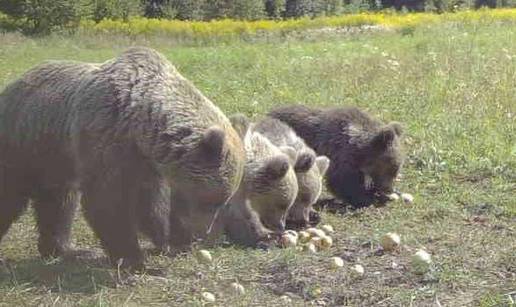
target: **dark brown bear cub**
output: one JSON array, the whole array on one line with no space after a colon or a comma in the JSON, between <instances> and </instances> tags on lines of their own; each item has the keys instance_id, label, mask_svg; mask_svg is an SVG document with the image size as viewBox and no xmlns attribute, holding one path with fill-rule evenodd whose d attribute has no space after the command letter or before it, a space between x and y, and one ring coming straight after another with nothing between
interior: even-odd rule
<instances>
[{"instance_id":1,"label":"dark brown bear cub","mask_svg":"<svg viewBox=\"0 0 516 307\"><path fill-rule=\"evenodd\" d=\"M316 109L298 105L279 108L272 111L269 115L290 125L301 138L320 155L326 155L331 161L326 177L329 190L337 197L348 202L355 207L362 207L377 202L386 202L386 194L393 192L393 183L403 163L404 157L401 150L400 139L403 130L399 123L393 122L385 125L371 117L366 113L355 107L340 107L324 109Z\"/></svg>"}]
</instances>

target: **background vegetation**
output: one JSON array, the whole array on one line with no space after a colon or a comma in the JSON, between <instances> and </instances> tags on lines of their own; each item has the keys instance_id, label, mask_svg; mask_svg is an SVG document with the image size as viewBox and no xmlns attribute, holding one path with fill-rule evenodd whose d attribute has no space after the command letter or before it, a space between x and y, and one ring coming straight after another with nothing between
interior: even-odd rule
<instances>
[{"instance_id":1,"label":"background vegetation","mask_svg":"<svg viewBox=\"0 0 516 307\"><path fill-rule=\"evenodd\" d=\"M374 30L362 27L355 30L301 31L297 34L272 36L264 40L218 39L194 43L159 35L120 35L109 31L67 36L50 35L44 38L30 38L14 33L0 34L0 89L34 65L46 59L66 59L99 62L111 58L130 45L148 45L163 52L179 70L228 114L239 111L258 118L276 105L297 102L315 106L332 105L358 105L384 120L399 120L406 126L405 146L408 158L397 188L415 195L414 205L394 203L382 208L369 208L341 215L324 211L322 220L335 226L334 245L330 250L311 255L292 250L276 249L267 252L224 245L213 249L214 261L211 265L199 264L190 253L173 259L160 256L149 256L149 268L163 268L163 276L138 275L130 285L117 283L117 272L101 261L78 263L59 260L44 262L37 257L35 224L31 214L26 214L11 230L0 246L0 306L151 306L202 306L201 291L211 291L217 296L216 306L288 306L280 297L288 294L294 306L323 305L373 306L511 306L516 298L516 84L516 26L509 20L485 22L484 15L478 15L480 20L451 20L389 30ZM421 246L431 253L435 263L431 272L422 276L415 275L409 270L408 257ZM74 226L74 242L81 248L99 249L98 241L79 215ZM401 233L403 248L394 254L378 254L378 237L389 231ZM236 279L248 289L243 297L228 292L228 285ZM345 258L345 268L331 271L328 262L331 255ZM350 267L358 263L366 268L363 278L352 277Z\"/></svg>"},{"instance_id":2,"label":"background vegetation","mask_svg":"<svg viewBox=\"0 0 516 307\"><path fill-rule=\"evenodd\" d=\"M337 16L345 14L389 9L402 10L436 12L451 12L487 6L491 8L516 7L516 0L75 0L0 0L0 12L6 15L0 23L0 29L19 30L29 34L47 34L56 30L64 30L68 31L76 29L81 21L91 21L96 23L106 20L112 20L126 22L131 18L137 17L141 18L191 21L207 21L225 19L248 20L258 20L267 19L272 20L296 18L313 18L323 16Z\"/></svg>"},{"instance_id":3,"label":"background vegetation","mask_svg":"<svg viewBox=\"0 0 516 307\"><path fill-rule=\"evenodd\" d=\"M511 24L516 23L516 9L491 9L489 10L467 11L452 13L435 14L431 13L415 13L397 14L392 12L388 13L372 13L350 14L337 16L280 20L261 20L255 21L233 20L216 20L208 22L198 21L161 20L135 17L130 19L126 22L108 19L97 23L85 21L80 24L80 32L84 34L103 34L107 33L129 35L144 35L161 36L178 39L204 41L238 38L247 40L266 39L276 36L287 36L297 32L307 30L332 31L336 29L354 31L363 28L382 30L383 29L400 30L404 33L409 34L417 27L427 27L437 23L459 22L463 24L472 23L477 25L503 22Z\"/></svg>"}]
</instances>

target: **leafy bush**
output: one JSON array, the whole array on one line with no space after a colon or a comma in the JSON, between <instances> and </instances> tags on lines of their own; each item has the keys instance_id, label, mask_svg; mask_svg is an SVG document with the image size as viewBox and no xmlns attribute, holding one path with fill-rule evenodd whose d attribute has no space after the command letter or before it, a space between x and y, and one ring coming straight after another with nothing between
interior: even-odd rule
<instances>
[{"instance_id":1,"label":"leafy bush","mask_svg":"<svg viewBox=\"0 0 516 307\"><path fill-rule=\"evenodd\" d=\"M285 7L285 0L265 0L264 4L265 8L265 11L268 17L276 19L276 18L280 18L284 13Z\"/></svg>"},{"instance_id":2,"label":"leafy bush","mask_svg":"<svg viewBox=\"0 0 516 307\"><path fill-rule=\"evenodd\" d=\"M146 0L148 1L143 1L144 5L143 3L144 16L148 18L158 18L169 17L166 14L165 10L164 5L167 1L168 0Z\"/></svg>"},{"instance_id":3,"label":"leafy bush","mask_svg":"<svg viewBox=\"0 0 516 307\"><path fill-rule=\"evenodd\" d=\"M328 16L335 15L341 12L343 5L344 1L340 0L287 0L285 8L285 17L297 17L308 16L312 17L321 16Z\"/></svg>"},{"instance_id":4,"label":"leafy bush","mask_svg":"<svg viewBox=\"0 0 516 307\"><path fill-rule=\"evenodd\" d=\"M232 1L230 0L204 0L203 10L204 12L204 20L219 19L225 18L229 18L230 13L231 9L231 5Z\"/></svg>"},{"instance_id":5,"label":"leafy bush","mask_svg":"<svg viewBox=\"0 0 516 307\"><path fill-rule=\"evenodd\" d=\"M383 0L349 0L351 1L346 1L341 10L342 14L356 14L361 12L374 11L379 10L383 8L382 1Z\"/></svg>"},{"instance_id":6,"label":"leafy bush","mask_svg":"<svg viewBox=\"0 0 516 307\"><path fill-rule=\"evenodd\" d=\"M82 5L81 1L53 0L0 0L0 12L4 13L22 24L22 30L27 33L34 34L47 34L56 28L73 28L77 26L80 20L80 13Z\"/></svg>"},{"instance_id":7,"label":"leafy bush","mask_svg":"<svg viewBox=\"0 0 516 307\"><path fill-rule=\"evenodd\" d=\"M98 22L104 19L119 19L127 21L129 17L141 15L142 11L142 4L140 0L92 0L88 5L91 12L92 17L91 17L94 21Z\"/></svg>"},{"instance_id":8,"label":"leafy bush","mask_svg":"<svg viewBox=\"0 0 516 307\"><path fill-rule=\"evenodd\" d=\"M18 21L13 19L13 18L1 13L0 14L0 32L13 32L19 30L23 25Z\"/></svg>"},{"instance_id":9,"label":"leafy bush","mask_svg":"<svg viewBox=\"0 0 516 307\"><path fill-rule=\"evenodd\" d=\"M230 15L231 18L247 20L257 20L263 18L265 15L265 2L258 0L233 0Z\"/></svg>"},{"instance_id":10,"label":"leafy bush","mask_svg":"<svg viewBox=\"0 0 516 307\"><path fill-rule=\"evenodd\" d=\"M330 16L332 15L336 15L340 13L343 5L343 1L341 0L317 0L319 1L314 1L313 8L313 15L319 16L322 15Z\"/></svg>"},{"instance_id":11,"label":"leafy bush","mask_svg":"<svg viewBox=\"0 0 516 307\"><path fill-rule=\"evenodd\" d=\"M227 19L207 22L199 21L162 20L142 18L130 18L127 23L114 20L104 20L97 24L93 22L82 22L81 27L83 31L92 32L127 34L165 34L171 36L197 38L246 35L252 35L262 31L273 32L284 32L327 27L347 27L367 25L378 25L400 30L401 32L414 31L418 26L436 23L456 22L467 23L481 23L504 22L516 23L516 9L496 9L492 10L464 11L454 13L435 14L429 13L409 13L405 14L389 13L365 13L326 17L291 19L278 21L270 20L249 21L231 20Z\"/></svg>"},{"instance_id":12,"label":"leafy bush","mask_svg":"<svg viewBox=\"0 0 516 307\"><path fill-rule=\"evenodd\" d=\"M174 18L181 20L202 20L204 15L203 8L206 2L202 0L171 0L168 4L170 8L166 11L170 12L174 12L175 14Z\"/></svg>"},{"instance_id":13,"label":"leafy bush","mask_svg":"<svg viewBox=\"0 0 516 307\"><path fill-rule=\"evenodd\" d=\"M475 8L488 7L492 8L497 7L509 7L513 8L516 7L516 0L475 0L474 4Z\"/></svg>"},{"instance_id":14,"label":"leafy bush","mask_svg":"<svg viewBox=\"0 0 516 307\"><path fill-rule=\"evenodd\" d=\"M391 23L398 17L386 12L383 8L436 12L459 12L469 8L486 6L495 7L516 7L516 0L76 0L0 0L0 12L8 16L0 21L0 28L5 31L14 29L33 34L47 34L56 29L74 30L79 24L88 25L88 29L92 28L91 24L102 23L97 29L103 27L121 29L126 32L139 33L152 31L156 28L168 32L172 26L179 26L178 22L167 22L158 25L159 21L153 21L138 17L143 13L154 18L177 19L185 21L202 21L221 20L211 25L219 31L233 33L250 32L262 29L269 30L278 28L282 31L294 27L313 27L328 23L332 25L346 26L348 22L362 24L377 24L378 16L394 16L386 23ZM188 33L195 32L199 29L206 29L205 24L180 24L179 30L188 28ZM329 18L343 13L352 14L381 9L385 15L368 14L359 17L352 15ZM418 20L433 19L425 14L411 19L406 26L411 27ZM236 23L225 19L245 20L249 22ZM270 20L279 20L283 18L297 18L298 20L284 20L276 22ZM327 16L328 19L309 20L320 16ZM270 19L268 21L250 22L264 18ZM222 28L230 25L230 30ZM492 14L500 14L501 10Z\"/></svg>"},{"instance_id":15,"label":"leafy bush","mask_svg":"<svg viewBox=\"0 0 516 307\"><path fill-rule=\"evenodd\" d=\"M265 13L265 5L263 1L259 0L204 0L203 11L204 9L204 20L207 20L229 18L239 19L256 20L264 17Z\"/></svg>"},{"instance_id":16,"label":"leafy bush","mask_svg":"<svg viewBox=\"0 0 516 307\"><path fill-rule=\"evenodd\" d=\"M311 0L288 0L286 1L285 12L285 17L289 18L296 17L306 16L310 14L311 10Z\"/></svg>"}]
</instances>

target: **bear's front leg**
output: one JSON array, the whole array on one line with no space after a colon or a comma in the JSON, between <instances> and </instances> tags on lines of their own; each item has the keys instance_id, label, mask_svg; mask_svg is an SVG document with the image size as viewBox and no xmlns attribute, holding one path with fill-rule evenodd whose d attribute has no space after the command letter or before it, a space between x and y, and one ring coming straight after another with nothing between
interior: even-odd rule
<instances>
[{"instance_id":1,"label":"bear's front leg","mask_svg":"<svg viewBox=\"0 0 516 307\"><path fill-rule=\"evenodd\" d=\"M364 175L360 172L345 171L335 168L330 168L327 177L329 190L338 198L349 203L352 207L357 208L365 207L373 204L376 200L376 198L373 191L366 188L364 181Z\"/></svg>"},{"instance_id":2,"label":"bear's front leg","mask_svg":"<svg viewBox=\"0 0 516 307\"><path fill-rule=\"evenodd\" d=\"M133 185L127 184L130 178L107 178L105 177L101 180L92 180L84 184L83 191L83 202L86 218L96 234L100 239L103 247L110 259L113 265L132 271L139 271L144 269L144 257L139 245L137 237L138 227L136 212L136 200L139 198L131 192L137 191Z\"/></svg>"},{"instance_id":3,"label":"bear's front leg","mask_svg":"<svg viewBox=\"0 0 516 307\"><path fill-rule=\"evenodd\" d=\"M149 174L149 176L145 176L147 182L142 182L140 187L139 200L137 206L139 230L141 232L151 240L155 248L154 252L158 252L164 254L168 254L170 250L169 242L170 238L170 228L171 192L170 187L164 179L155 174Z\"/></svg>"},{"instance_id":4,"label":"bear's front leg","mask_svg":"<svg viewBox=\"0 0 516 307\"><path fill-rule=\"evenodd\" d=\"M266 249L277 244L281 234L280 233L276 233L264 227L258 215L251 207L250 203L246 200L235 204L230 204L225 213L224 220L225 230L230 240L244 246L256 247Z\"/></svg>"},{"instance_id":5,"label":"bear's front leg","mask_svg":"<svg viewBox=\"0 0 516 307\"><path fill-rule=\"evenodd\" d=\"M367 190L361 187L357 187L357 189L356 190L352 190L350 194L349 193L348 202L355 208L361 208L369 206L377 202L377 198L372 191Z\"/></svg>"}]
</instances>

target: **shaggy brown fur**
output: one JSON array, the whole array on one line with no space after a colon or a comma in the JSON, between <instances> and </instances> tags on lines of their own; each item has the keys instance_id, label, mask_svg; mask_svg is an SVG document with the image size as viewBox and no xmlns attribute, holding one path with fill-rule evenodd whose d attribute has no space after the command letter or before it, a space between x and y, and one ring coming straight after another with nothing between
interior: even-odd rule
<instances>
[{"instance_id":1,"label":"shaggy brown fur","mask_svg":"<svg viewBox=\"0 0 516 307\"><path fill-rule=\"evenodd\" d=\"M255 246L270 239L275 239L273 235L282 233L285 229L285 221L288 210L292 206L298 192L298 184L290 160L295 160L295 152L293 148L288 147L281 149L273 145L269 140L249 126L249 120L244 116L240 114L229 117L235 129L241 133L246 151L247 159L243 182L238 191L231 200L222 220L224 230L231 241L248 246Z\"/></svg>"},{"instance_id":2,"label":"shaggy brown fur","mask_svg":"<svg viewBox=\"0 0 516 307\"><path fill-rule=\"evenodd\" d=\"M366 113L354 107L343 107L324 109L314 109L303 106L298 105L279 108L270 112L270 116L278 119L290 125L318 154L329 156L331 163L326 176L329 190L339 198L347 201L356 206L365 206L377 201L386 201L385 194L393 191L393 183L402 165L404 159L400 147L400 138L402 131L400 124L395 122L385 125L372 118Z\"/></svg>"},{"instance_id":3,"label":"shaggy brown fur","mask_svg":"<svg viewBox=\"0 0 516 307\"><path fill-rule=\"evenodd\" d=\"M294 148L297 153L297 158L293 166L296 174L299 190L294 204L289 211L287 219L287 224L289 228L302 228L311 225L316 225L320 220L319 216L313 209L313 204L317 202L322 190L322 180L329 166L329 159L325 156L316 156L315 152L309 147L305 143L289 126L277 119L269 117L265 117L255 124L254 129L268 138L274 145L282 147L287 146Z\"/></svg>"},{"instance_id":4,"label":"shaggy brown fur","mask_svg":"<svg viewBox=\"0 0 516 307\"><path fill-rule=\"evenodd\" d=\"M226 117L161 55L147 48L132 48L116 58L103 64L90 64L71 62L50 62L34 68L6 88L0 96L0 239L6 233L10 225L21 213L28 199L33 199L40 233L40 250L42 255L60 255L68 249L71 222L78 190L82 191L82 201L87 219L113 262L123 261L123 265L135 269L143 267L143 256L137 240L137 232L139 228L162 244L167 236L168 225L174 238L173 244L184 244L199 236L203 236L214 215L235 193L243 176L245 154L242 142ZM170 221L156 224L148 222L157 218ZM166 206L150 207L161 202Z\"/></svg>"}]
</instances>

